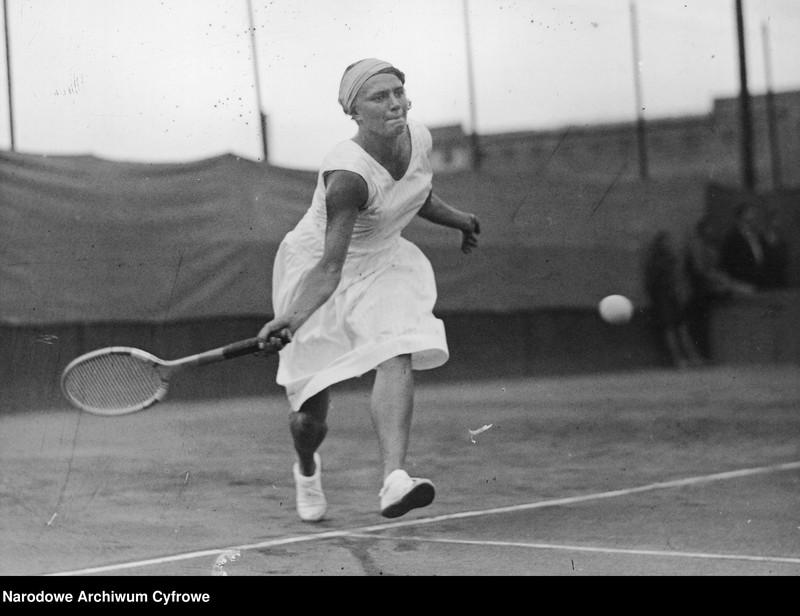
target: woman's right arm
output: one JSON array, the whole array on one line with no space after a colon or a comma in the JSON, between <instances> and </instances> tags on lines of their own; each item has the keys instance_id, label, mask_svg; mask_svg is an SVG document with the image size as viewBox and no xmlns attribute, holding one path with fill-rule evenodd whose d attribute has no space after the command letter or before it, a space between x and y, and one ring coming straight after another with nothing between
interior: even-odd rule
<instances>
[{"instance_id":1,"label":"woman's right arm","mask_svg":"<svg viewBox=\"0 0 800 616\"><path fill-rule=\"evenodd\" d=\"M327 222L324 247L322 257L301 279L296 297L284 314L278 315L263 326L258 335L262 349L268 344L279 349L292 339L293 334L306 322L311 315L329 299L338 287L358 212L367 201L368 191L366 183L362 177L352 172L340 170L331 172L326 179L326 202Z\"/></svg>"}]
</instances>

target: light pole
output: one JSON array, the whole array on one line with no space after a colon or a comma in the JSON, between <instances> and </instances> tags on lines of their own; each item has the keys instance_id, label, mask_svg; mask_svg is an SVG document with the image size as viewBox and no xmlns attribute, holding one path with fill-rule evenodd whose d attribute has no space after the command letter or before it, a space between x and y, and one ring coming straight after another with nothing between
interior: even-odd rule
<instances>
[{"instance_id":1,"label":"light pole","mask_svg":"<svg viewBox=\"0 0 800 616\"><path fill-rule=\"evenodd\" d=\"M762 25L762 35L764 51L766 90L766 109L771 158L773 189L777 189L781 187L782 182L781 173L781 166L782 166L777 126L777 120L772 82L768 27L765 21Z\"/></svg>"},{"instance_id":2,"label":"light pole","mask_svg":"<svg viewBox=\"0 0 800 616\"><path fill-rule=\"evenodd\" d=\"M637 117L636 128L639 159L640 177L647 180L648 174L648 166L645 125L643 114L643 106L641 90L638 29L636 10L634 1L632 0L630 4L631 21L633 52L635 97L636 113Z\"/></svg>"},{"instance_id":3,"label":"light pole","mask_svg":"<svg viewBox=\"0 0 800 616\"><path fill-rule=\"evenodd\" d=\"M7 0L3 0L5 36L7 68L8 105L10 129L10 150L14 152L15 146L13 107L12 78L11 71L10 47L9 34L9 23L7 5Z\"/></svg>"},{"instance_id":4,"label":"light pole","mask_svg":"<svg viewBox=\"0 0 800 616\"><path fill-rule=\"evenodd\" d=\"M468 78L469 98L470 121L473 169L480 169L482 155L476 125L475 92L472 60L472 56L470 32L468 0L462 0L463 11L465 27L466 45L467 73Z\"/></svg>"},{"instance_id":5,"label":"light pole","mask_svg":"<svg viewBox=\"0 0 800 616\"><path fill-rule=\"evenodd\" d=\"M259 127L262 144L263 163L268 163L269 159L267 125L267 120L263 110L261 95L260 80L258 62L258 56L255 39L255 30L253 13L251 0L247 0L247 8L250 34L251 52L253 57L254 83L259 119Z\"/></svg>"},{"instance_id":6,"label":"light pole","mask_svg":"<svg viewBox=\"0 0 800 616\"><path fill-rule=\"evenodd\" d=\"M740 98L741 146L743 181L746 190L753 192L756 182L753 160L753 137L750 98L748 89L746 59L744 23L742 0L735 0L739 62L740 86Z\"/></svg>"}]
</instances>

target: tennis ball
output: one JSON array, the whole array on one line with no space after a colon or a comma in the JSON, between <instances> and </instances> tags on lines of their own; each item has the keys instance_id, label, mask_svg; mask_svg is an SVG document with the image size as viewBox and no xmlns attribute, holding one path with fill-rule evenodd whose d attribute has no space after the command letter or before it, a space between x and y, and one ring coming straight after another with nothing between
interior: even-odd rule
<instances>
[{"instance_id":1,"label":"tennis ball","mask_svg":"<svg viewBox=\"0 0 800 616\"><path fill-rule=\"evenodd\" d=\"M632 303L627 297L620 295L609 295L601 300L598 307L601 318L605 321L611 324L620 324L627 323L632 317L634 308Z\"/></svg>"}]
</instances>

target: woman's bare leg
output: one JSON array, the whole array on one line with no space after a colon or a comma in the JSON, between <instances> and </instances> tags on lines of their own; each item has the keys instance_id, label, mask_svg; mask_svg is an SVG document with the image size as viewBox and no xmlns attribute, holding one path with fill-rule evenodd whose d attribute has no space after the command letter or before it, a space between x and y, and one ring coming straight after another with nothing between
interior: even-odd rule
<instances>
[{"instance_id":1,"label":"woman's bare leg","mask_svg":"<svg viewBox=\"0 0 800 616\"><path fill-rule=\"evenodd\" d=\"M403 355L385 361L377 367L371 399L371 416L378 438L383 467L384 479L393 471L404 467L408 446L413 408L414 384L410 355Z\"/></svg>"},{"instance_id":2,"label":"woman's bare leg","mask_svg":"<svg viewBox=\"0 0 800 616\"><path fill-rule=\"evenodd\" d=\"M315 471L314 454L323 441L328 431L326 420L329 406L329 390L326 389L306 400L299 410L290 414L290 429L298 459L299 468L302 475L311 477Z\"/></svg>"}]
</instances>

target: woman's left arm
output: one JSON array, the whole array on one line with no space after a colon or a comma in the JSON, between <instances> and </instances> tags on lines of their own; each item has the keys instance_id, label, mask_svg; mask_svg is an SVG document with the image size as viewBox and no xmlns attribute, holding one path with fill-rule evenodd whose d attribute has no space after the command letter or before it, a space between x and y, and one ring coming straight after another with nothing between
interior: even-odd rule
<instances>
[{"instance_id":1,"label":"woman's left arm","mask_svg":"<svg viewBox=\"0 0 800 616\"><path fill-rule=\"evenodd\" d=\"M462 252L467 253L477 246L478 241L476 236L480 233L480 227L477 217L473 214L463 212L449 205L431 191L426 201L418 212L419 216L433 223L460 230L462 234Z\"/></svg>"}]
</instances>

